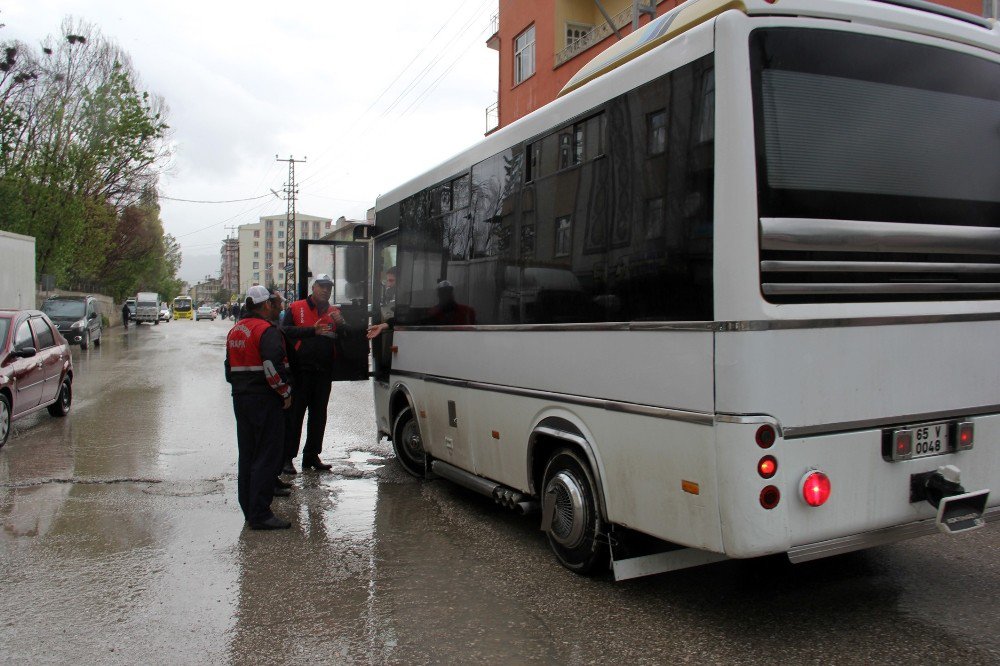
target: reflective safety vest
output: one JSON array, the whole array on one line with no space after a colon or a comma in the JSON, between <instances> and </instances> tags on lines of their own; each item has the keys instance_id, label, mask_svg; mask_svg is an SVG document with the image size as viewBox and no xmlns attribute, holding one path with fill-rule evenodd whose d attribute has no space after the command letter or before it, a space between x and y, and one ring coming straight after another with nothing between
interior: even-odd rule
<instances>
[{"instance_id":1,"label":"reflective safety vest","mask_svg":"<svg viewBox=\"0 0 1000 666\"><path fill-rule=\"evenodd\" d=\"M310 307L308 299L302 299L292 303L289 307L292 318L292 326L313 327L319 322L329 324L332 332L336 332L337 325L333 317L334 313L339 313L339 309L331 305L323 315L319 315L317 309ZM301 339L295 342L294 349L299 350L303 344ZM334 347L334 356L336 355L336 351Z\"/></svg>"},{"instance_id":2,"label":"reflective safety vest","mask_svg":"<svg viewBox=\"0 0 1000 666\"><path fill-rule=\"evenodd\" d=\"M228 379L233 386L234 395L250 393L267 393L272 389L285 399L290 395L291 388L282 377L280 371L271 361L263 359L260 350L262 337L273 324L258 317L248 317L241 320L232 328L227 336L227 358L229 369ZM281 364L287 371L288 363L284 343L284 337L279 334L276 339L280 341L282 357Z\"/></svg>"},{"instance_id":3,"label":"reflective safety vest","mask_svg":"<svg viewBox=\"0 0 1000 666\"><path fill-rule=\"evenodd\" d=\"M241 320L231 328L227 337L227 353L231 372L259 372L263 375L264 369L260 351L260 339L264 332L271 327L271 323L260 318L254 317L249 317Z\"/></svg>"}]
</instances>

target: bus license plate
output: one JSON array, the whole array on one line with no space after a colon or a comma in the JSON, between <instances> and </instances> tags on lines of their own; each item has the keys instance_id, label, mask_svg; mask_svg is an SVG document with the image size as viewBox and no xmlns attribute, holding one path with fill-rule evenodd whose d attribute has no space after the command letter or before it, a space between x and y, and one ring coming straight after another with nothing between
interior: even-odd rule
<instances>
[{"instance_id":1,"label":"bus license plate","mask_svg":"<svg viewBox=\"0 0 1000 666\"><path fill-rule=\"evenodd\" d=\"M912 458L926 457L951 452L950 429L950 423L942 422L912 427L912 437L913 447Z\"/></svg>"}]
</instances>

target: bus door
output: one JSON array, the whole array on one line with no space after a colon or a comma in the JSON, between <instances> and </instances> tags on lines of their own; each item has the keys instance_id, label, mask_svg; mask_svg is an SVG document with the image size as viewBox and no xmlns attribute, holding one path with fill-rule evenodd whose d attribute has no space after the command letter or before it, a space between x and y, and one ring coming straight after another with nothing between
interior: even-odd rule
<instances>
[{"instance_id":1,"label":"bus door","mask_svg":"<svg viewBox=\"0 0 1000 666\"><path fill-rule=\"evenodd\" d=\"M373 307L372 316L372 323L388 323L395 316L396 286L397 229L374 238L374 254L372 294ZM388 383L391 369L392 356L391 352L393 333L391 328L384 331L372 341L373 373L377 382Z\"/></svg>"},{"instance_id":2,"label":"bus door","mask_svg":"<svg viewBox=\"0 0 1000 666\"><path fill-rule=\"evenodd\" d=\"M390 323L395 314L396 293L397 229L377 236L374 240L374 250L372 280L372 324ZM373 387L375 410L379 431L389 432L392 426L389 422L390 374L392 361L393 329L389 328L383 331L371 341L373 374L374 378Z\"/></svg>"},{"instance_id":3,"label":"bus door","mask_svg":"<svg viewBox=\"0 0 1000 666\"><path fill-rule=\"evenodd\" d=\"M368 243L301 239L299 245L298 298L305 298L310 292L310 286L314 277L321 274L328 274L334 282L330 303L339 308L347 324L345 333L337 338L338 357L334 367L334 381L348 381L367 380L369 376L368 345L366 331L369 322L368 297Z\"/></svg>"}]
</instances>

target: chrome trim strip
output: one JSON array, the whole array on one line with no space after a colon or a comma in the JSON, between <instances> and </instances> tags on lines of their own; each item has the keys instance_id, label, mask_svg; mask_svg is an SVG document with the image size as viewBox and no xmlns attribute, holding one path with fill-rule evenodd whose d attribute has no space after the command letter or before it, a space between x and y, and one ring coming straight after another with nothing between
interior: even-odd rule
<instances>
[{"instance_id":1,"label":"chrome trim strip","mask_svg":"<svg viewBox=\"0 0 1000 666\"><path fill-rule=\"evenodd\" d=\"M954 314L814 319L805 320L789 319L734 321L723 320L707 322L645 322L590 324L508 325L437 327L410 327L396 326L395 331L525 332L610 331L687 331L740 332L776 330L881 326L932 323L1000 320L1000 311Z\"/></svg>"},{"instance_id":2,"label":"chrome trim strip","mask_svg":"<svg viewBox=\"0 0 1000 666\"><path fill-rule=\"evenodd\" d=\"M1000 293L1000 283L963 283L905 282L891 283L762 283L762 290L765 295L808 295L831 294L915 294Z\"/></svg>"},{"instance_id":3,"label":"chrome trim strip","mask_svg":"<svg viewBox=\"0 0 1000 666\"><path fill-rule=\"evenodd\" d=\"M1000 404L979 407L902 415L873 419L834 423L811 426L790 426L782 428L782 434L785 439L794 439L823 434L831 434L851 431L872 429L904 424L926 422L963 417L985 416L1000 413Z\"/></svg>"},{"instance_id":4,"label":"chrome trim strip","mask_svg":"<svg viewBox=\"0 0 1000 666\"><path fill-rule=\"evenodd\" d=\"M1000 255L1000 228L981 227L802 218L761 218L761 249L768 250L859 252L946 253L985 255Z\"/></svg>"},{"instance_id":5,"label":"chrome trim strip","mask_svg":"<svg viewBox=\"0 0 1000 666\"><path fill-rule=\"evenodd\" d=\"M847 536L810 544L806 544L792 547L787 553L791 562L798 563L877 546L939 532L934 518ZM984 511L984 517L988 523L1000 520L1000 507L994 507Z\"/></svg>"},{"instance_id":6,"label":"chrome trim strip","mask_svg":"<svg viewBox=\"0 0 1000 666\"><path fill-rule=\"evenodd\" d=\"M765 272L814 272L833 273L844 272L848 273L859 272L890 273L900 272L913 273L1000 273L1000 263L969 263L901 262L897 261L887 262L865 261L801 261L765 260L760 262L760 271Z\"/></svg>"},{"instance_id":7,"label":"chrome trim strip","mask_svg":"<svg viewBox=\"0 0 1000 666\"><path fill-rule=\"evenodd\" d=\"M700 412L653 406L582 396L577 396L533 389L492 384L482 382L443 377L414 372L393 370L392 375L409 377L429 382L470 389L545 400L549 401L603 409L611 411L704 425L713 425L714 415L707 412Z\"/></svg>"}]
</instances>

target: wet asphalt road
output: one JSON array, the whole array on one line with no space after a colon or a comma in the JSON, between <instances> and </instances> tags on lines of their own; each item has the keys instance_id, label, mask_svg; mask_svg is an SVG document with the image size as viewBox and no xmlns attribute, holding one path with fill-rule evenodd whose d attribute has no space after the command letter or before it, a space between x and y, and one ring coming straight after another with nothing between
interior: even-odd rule
<instances>
[{"instance_id":1,"label":"wet asphalt road","mask_svg":"<svg viewBox=\"0 0 1000 666\"><path fill-rule=\"evenodd\" d=\"M499 663L909 663L1000 664L1000 529L994 527L953 538L935 536L794 567L781 557L720 564L622 583L576 577L554 562L534 519L519 517L444 481L417 482L399 472L387 444L375 442L370 387L367 383L340 384L334 388L324 455L335 473L298 475L292 498L276 498L274 510L294 523L290 531L270 533L246 530L236 500L236 448L231 403L221 370L227 322L181 322L108 331L102 348L73 352L76 374L74 406L68 419L55 419L44 413L20 421L0 456L0 657L3 663Z\"/></svg>"}]
</instances>

